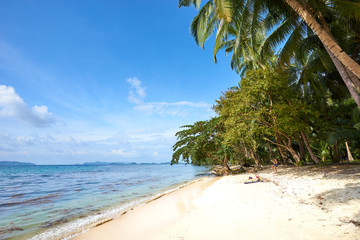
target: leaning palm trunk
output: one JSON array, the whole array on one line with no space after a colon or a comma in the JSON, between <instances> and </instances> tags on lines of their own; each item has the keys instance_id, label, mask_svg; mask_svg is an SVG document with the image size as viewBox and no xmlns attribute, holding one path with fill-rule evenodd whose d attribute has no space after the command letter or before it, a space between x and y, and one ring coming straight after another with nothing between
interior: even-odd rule
<instances>
[{"instance_id":1,"label":"leaning palm trunk","mask_svg":"<svg viewBox=\"0 0 360 240\"><path fill-rule=\"evenodd\" d=\"M319 38L323 44L327 47L342 64L359 78L360 78L360 65L354 61L351 57L344 52L341 48L329 35L323 28L316 20L309 9L301 5L298 1L294 0L284 0L307 24Z\"/></svg>"},{"instance_id":2,"label":"leaning palm trunk","mask_svg":"<svg viewBox=\"0 0 360 240\"><path fill-rule=\"evenodd\" d=\"M355 88L360 95L360 82L359 80L350 70L346 69L347 72L351 80L354 85Z\"/></svg>"},{"instance_id":3,"label":"leaning palm trunk","mask_svg":"<svg viewBox=\"0 0 360 240\"><path fill-rule=\"evenodd\" d=\"M323 44L330 57L341 76L344 82L347 81L348 83L348 79L350 79L352 83L351 85L355 88L358 93L360 93L360 82L358 78L348 69L335 57L327 47ZM330 29L324 17L320 14L318 15L319 19L322 26L328 35L336 42L336 40L332 34Z\"/></svg>"},{"instance_id":4,"label":"leaning palm trunk","mask_svg":"<svg viewBox=\"0 0 360 240\"><path fill-rule=\"evenodd\" d=\"M339 72L339 73L342 78L352 97L358 106L359 108L360 106L360 96L358 92L357 92L351 79L347 71L343 65L325 45L324 45L326 50L328 53L334 64Z\"/></svg>"},{"instance_id":5,"label":"leaning palm trunk","mask_svg":"<svg viewBox=\"0 0 360 240\"><path fill-rule=\"evenodd\" d=\"M345 139L345 143L347 151L348 159L350 162L354 161L354 159L352 155L347 141Z\"/></svg>"},{"instance_id":6,"label":"leaning palm trunk","mask_svg":"<svg viewBox=\"0 0 360 240\"><path fill-rule=\"evenodd\" d=\"M325 44L321 41L339 73L344 82L348 89L352 97L359 107L360 107L360 94L359 96L360 90L360 84L359 79L340 62ZM330 31L330 29L327 24L323 16L320 15L319 18L322 25L329 36L335 41L335 40Z\"/></svg>"}]
</instances>

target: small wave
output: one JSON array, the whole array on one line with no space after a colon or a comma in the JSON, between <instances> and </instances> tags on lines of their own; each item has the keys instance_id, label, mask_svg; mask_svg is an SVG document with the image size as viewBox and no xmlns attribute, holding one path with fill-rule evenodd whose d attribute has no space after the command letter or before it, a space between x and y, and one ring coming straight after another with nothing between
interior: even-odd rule
<instances>
[{"instance_id":1,"label":"small wave","mask_svg":"<svg viewBox=\"0 0 360 240\"><path fill-rule=\"evenodd\" d=\"M33 205L47 203L53 201L53 199L58 198L60 194L51 194L49 195L40 197L27 200L23 201L14 202L2 203L1 202L0 207L10 207L20 205Z\"/></svg>"},{"instance_id":2,"label":"small wave","mask_svg":"<svg viewBox=\"0 0 360 240\"><path fill-rule=\"evenodd\" d=\"M53 177L53 175L49 174L43 174L39 176L42 177L46 177L44 178L49 177Z\"/></svg>"},{"instance_id":3,"label":"small wave","mask_svg":"<svg viewBox=\"0 0 360 240\"><path fill-rule=\"evenodd\" d=\"M135 201L128 203L116 208L114 208L102 213L97 211L89 216L80 215L76 220L67 223L65 218L62 223L60 218L58 223L53 222L48 224L52 224L52 228L51 228L44 232L33 237L29 240L39 240L58 239L60 238L65 239L69 239L74 236L73 234L82 230L86 230L90 228L95 226L106 219L111 219L127 209L129 209L139 204L137 201Z\"/></svg>"},{"instance_id":4,"label":"small wave","mask_svg":"<svg viewBox=\"0 0 360 240\"><path fill-rule=\"evenodd\" d=\"M58 223L52 222L53 227L42 233L35 236L28 240L39 240L58 239L67 240L72 238L96 226L105 221L109 221L116 217L117 217L126 213L129 211L134 209L154 200L185 186L190 183L186 183L179 186L174 187L170 189L162 191L160 193L143 196L137 199L113 208L109 209L104 212L99 212L98 208L92 210L93 214L88 216L81 215L75 220L69 222L65 222L65 218L62 224L60 219Z\"/></svg>"},{"instance_id":5,"label":"small wave","mask_svg":"<svg viewBox=\"0 0 360 240\"><path fill-rule=\"evenodd\" d=\"M11 196L9 197L11 198L15 198L22 197L25 195L23 194L16 194Z\"/></svg>"},{"instance_id":6,"label":"small wave","mask_svg":"<svg viewBox=\"0 0 360 240\"><path fill-rule=\"evenodd\" d=\"M208 172L207 173L203 173L197 174L194 176L199 177L210 176L214 175L212 173Z\"/></svg>"},{"instance_id":7,"label":"small wave","mask_svg":"<svg viewBox=\"0 0 360 240\"><path fill-rule=\"evenodd\" d=\"M47 229L53 227L57 225L62 224L69 222L70 219L65 217L63 217L54 221L49 221L45 222L38 227L41 229Z\"/></svg>"},{"instance_id":8,"label":"small wave","mask_svg":"<svg viewBox=\"0 0 360 240\"><path fill-rule=\"evenodd\" d=\"M17 227L11 226L13 227L4 228L0 228L0 235L2 235L10 233L17 231L23 231L24 229Z\"/></svg>"}]
</instances>

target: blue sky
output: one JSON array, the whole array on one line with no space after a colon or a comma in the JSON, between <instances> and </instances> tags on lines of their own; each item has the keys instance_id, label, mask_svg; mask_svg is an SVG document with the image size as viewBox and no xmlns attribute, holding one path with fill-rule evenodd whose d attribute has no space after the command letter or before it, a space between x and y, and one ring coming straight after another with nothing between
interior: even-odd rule
<instances>
[{"instance_id":1,"label":"blue sky","mask_svg":"<svg viewBox=\"0 0 360 240\"><path fill-rule=\"evenodd\" d=\"M215 116L210 107L223 91L237 84L239 77L230 69L229 60L222 51L218 57L218 62L215 66L213 59L213 45L210 39L203 50L196 45L189 32L189 26L196 13L195 8L178 8L177 0L160 0L139 2L107 0L98 1L86 0L15 0L0 2L0 160L31 162L39 164L68 164L94 161L125 162L163 162L171 160L172 146L176 140L174 135L182 125L189 124Z\"/></svg>"}]
</instances>

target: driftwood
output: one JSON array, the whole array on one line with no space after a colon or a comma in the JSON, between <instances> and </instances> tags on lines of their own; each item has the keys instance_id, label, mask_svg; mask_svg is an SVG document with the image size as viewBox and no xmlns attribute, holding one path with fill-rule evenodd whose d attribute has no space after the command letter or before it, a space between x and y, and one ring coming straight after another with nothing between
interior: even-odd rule
<instances>
[{"instance_id":1,"label":"driftwood","mask_svg":"<svg viewBox=\"0 0 360 240\"><path fill-rule=\"evenodd\" d=\"M236 165L230 166L231 171L230 171L225 167L221 165L218 165L212 166L211 173L217 176L220 176L232 174L238 174L247 172L252 173L254 173L258 171L264 169L262 168L264 167L260 166L244 165L246 164L242 165Z\"/></svg>"}]
</instances>

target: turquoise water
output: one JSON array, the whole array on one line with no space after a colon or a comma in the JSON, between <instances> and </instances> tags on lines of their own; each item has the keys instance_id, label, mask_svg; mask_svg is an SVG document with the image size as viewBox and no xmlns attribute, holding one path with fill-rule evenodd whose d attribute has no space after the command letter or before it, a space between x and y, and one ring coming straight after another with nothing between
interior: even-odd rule
<instances>
[{"instance_id":1,"label":"turquoise water","mask_svg":"<svg viewBox=\"0 0 360 240\"><path fill-rule=\"evenodd\" d=\"M197 178L207 172L207 168L181 165L174 166L159 164L148 165L117 165L95 166L37 166L15 167L0 167L0 239L57 239L71 234L92 225L97 222L117 215L126 209L140 204L155 196L179 185Z\"/></svg>"}]
</instances>

